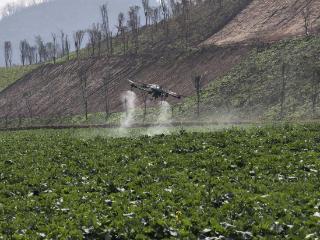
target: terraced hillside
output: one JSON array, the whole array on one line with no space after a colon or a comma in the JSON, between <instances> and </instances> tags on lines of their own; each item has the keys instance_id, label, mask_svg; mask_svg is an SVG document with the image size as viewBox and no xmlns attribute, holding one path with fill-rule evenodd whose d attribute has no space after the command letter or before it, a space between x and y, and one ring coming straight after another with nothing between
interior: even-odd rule
<instances>
[{"instance_id":1,"label":"terraced hillside","mask_svg":"<svg viewBox=\"0 0 320 240\"><path fill-rule=\"evenodd\" d=\"M166 87L180 92L184 95L192 95L193 91L191 76L194 71L208 71L209 76L208 81L226 72L237 63L246 52L246 48L224 49L211 48L201 49L193 48L206 38L219 30L250 2L250 0L243 1L238 3L232 0L225 0L222 7L211 1L207 1L206 5L197 5L191 13L192 24L190 26L188 42L185 42L185 36L181 28L181 19L170 19L169 24L169 32L167 33L163 23L159 24L158 31L154 32L154 26L150 28L142 28L140 36L140 48L138 54L134 54L132 46L126 54L122 54L121 42L114 41L114 57L109 59L103 53L101 57L95 56L82 56L80 61L74 60L57 64L48 64L40 68L20 81L1 92L0 97L5 104L0 105L0 116L23 117L63 115L83 113L83 105L79 75L81 69L87 69L89 98L89 112L103 111L105 107L103 80L107 68L111 68L111 81L108 85L109 99L113 111L120 110L120 98L121 92L128 89L127 78L150 83L159 83ZM83 51L84 54L92 51ZM151 38L151 34L155 35Z\"/></svg>"},{"instance_id":2,"label":"terraced hillside","mask_svg":"<svg viewBox=\"0 0 320 240\"><path fill-rule=\"evenodd\" d=\"M81 61L80 64L77 60L62 64L56 65L50 64L38 69L20 81L3 91L0 96L0 100L9 99L13 102L10 107L10 112L12 117L17 117L21 114L26 117L33 116L61 116L71 114L79 114L83 113L82 91L78 74L80 70L84 68L88 71L88 84L89 108L90 112L104 111L105 105L104 78L107 68L111 67L112 77L108 87L110 103L113 110L121 110L121 106L120 97L122 92L129 89L127 81L129 78L136 81L149 82L156 82L185 95L192 95L194 90L192 85L191 76L193 71L208 71L208 80L217 76L221 76L233 66L240 61L241 57L247 52L247 48L236 48L224 49L208 48L205 52L197 51L189 55L182 53L168 53L165 58L160 58L149 56L114 58L109 60L108 58L94 58ZM219 68L213 68L219 64L225 67Z\"/></svg>"}]
</instances>

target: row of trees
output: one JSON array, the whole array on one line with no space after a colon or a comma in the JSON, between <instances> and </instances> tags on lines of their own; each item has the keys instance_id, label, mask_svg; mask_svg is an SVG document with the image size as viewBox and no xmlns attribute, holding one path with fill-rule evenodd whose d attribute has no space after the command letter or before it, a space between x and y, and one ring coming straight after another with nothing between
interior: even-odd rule
<instances>
[{"instance_id":1,"label":"row of trees","mask_svg":"<svg viewBox=\"0 0 320 240\"><path fill-rule=\"evenodd\" d=\"M160 6L156 7L149 7L149 0L142 0L143 11L146 19L146 24L157 32L158 24L163 28L165 34L169 34L169 24L170 18L177 18L177 22L183 31L186 43L190 36L191 11L194 6L203 2L186 0L176 1L160 1ZM86 34L89 40L87 46L93 56L101 53L102 46L105 47L108 54L113 54L113 43L114 39L109 26L109 21L107 5L105 4L100 7L100 11L102 19L102 23L93 24L92 27L86 30L79 30L73 34L74 46L76 50L77 57L80 58L80 51ZM70 43L67 35L62 32L58 35L52 33L52 41L48 43L44 43L40 37L36 37L36 45L31 48L27 41L21 41L20 48L20 52L26 52L25 57L25 61L29 62L30 52L35 52L34 62L51 60L55 62L57 56L69 56ZM131 40L131 45L136 53L139 48L139 35L141 31L140 17L139 13L140 9L139 6L132 6L129 10L127 16L123 13L118 14L117 30L118 30L116 37L122 42L124 55L129 50L129 40ZM80 92L86 118L88 117L89 80L89 68L79 65L78 75ZM279 115L282 120L285 116L286 96L289 67L284 63L281 67L281 81L279 81L279 95L280 111ZM205 74L198 73L193 75L192 79L197 98L197 116L200 117L200 108L202 89L205 78ZM112 81L111 69L108 69L104 75L102 86L105 98L105 111L107 116L109 116L110 110L109 88ZM312 101L312 106L314 115L319 97L320 81L320 70L312 70L312 82L313 86ZM307 8L303 14L306 24L306 36L310 25L310 10ZM229 87L218 89L228 98L232 94ZM12 50L11 43L7 41L7 51L6 57L12 55ZM207 0L207 2L213 2L222 5L223 1ZM248 98L248 102L251 102L251 94L249 91ZM8 64L11 65L10 57L8 57ZM145 99L145 113L146 111L146 97ZM253 83L248 81L250 87Z\"/></svg>"},{"instance_id":2,"label":"row of trees","mask_svg":"<svg viewBox=\"0 0 320 240\"><path fill-rule=\"evenodd\" d=\"M58 42L58 38L57 34L52 33L52 41L48 42L44 42L41 36L36 36L34 45L31 45L26 39L21 41L20 40L19 49L21 63L23 66L29 64L29 65L34 64L50 61L56 62L57 57L62 57L66 56L69 61L70 53L70 42L68 36L61 30L60 35L61 46ZM13 51L12 44L9 40L4 43L4 54L6 67L12 67L12 59Z\"/></svg>"},{"instance_id":3,"label":"row of trees","mask_svg":"<svg viewBox=\"0 0 320 240\"><path fill-rule=\"evenodd\" d=\"M185 41L187 44L190 35L191 11L194 6L207 2L211 4L216 4L216 0L169 0L161 0L159 6L150 6L149 0L142 0L143 13L145 18L145 25L151 29L152 42L155 33L161 28L164 33L165 37L168 37L170 32L170 19L176 18L180 28L184 34ZM91 55L101 54L102 43L108 54L113 55L113 37L110 27L107 3L100 6L101 23L93 24L92 27L86 30L79 30L73 34L74 46L78 60L85 36L88 36L87 48L91 50ZM52 33L52 42L44 43L40 36L36 37L36 45L31 47L26 40L21 41L20 48L21 61L23 65L28 61L29 64L47 61L51 61L55 62L57 57L66 55L69 56L70 43L67 36L62 31L59 36L61 41L57 41L57 35ZM138 53L140 43L139 39L141 31L140 6L133 6L128 9L127 15L123 13L119 13L116 26L117 30L116 38L122 43L123 55L129 51L130 46L135 53ZM78 77L81 96L81 101L87 118L88 113L88 79L87 68L79 67ZM108 91L112 78L110 69L104 78L103 85L106 101L106 115L109 116L109 110ZM198 98L198 116L200 113L199 107L200 103L201 81L204 79L200 76L194 77L196 91ZM218 0L220 7L223 0Z\"/></svg>"},{"instance_id":4,"label":"row of trees","mask_svg":"<svg viewBox=\"0 0 320 240\"><path fill-rule=\"evenodd\" d=\"M12 66L12 45L10 41L6 41L4 44L5 59L5 63L7 68Z\"/></svg>"},{"instance_id":5,"label":"row of trees","mask_svg":"<svg viewBox=\"0 0 320 240\"><path fill-rule=\"evenodd\" d=\"M112 55L114 51L114 41L118 40L122 46L123 55L127 53L131 46L131 51L138 53L140 46L140 35L141 31L140 14L140 6L134 6L130 7L126 16L123 12L119 13L116 26L117 32L114 38L110 26L107 3L100 6L101 23L94 23L88 30L79 30L73 34L73 42L77 57L79 58L80 50L83 46L87 47L92 56L96 55L100 56L103 49L108 55ZM161 22L162 29L168 38L170 31L170 19L174 18L182 34L181 36L184 40L186 48L189 46L191 31L192 16L191 12L194 7L204 4L221 8L224 2L223 0L160 0L158 6L150 6L149 0L141 0L145 19L145 25L148 26L151 33L152 43L154 38L154 34L159 28L158 26ZM59 34L52 33L52 41L45 43L40 36L36 37L34 45L29 44L26 40L22 40L19 47L21 63L23 65L27 63L31 64L49 61L55 62L57 58L66 56L69 59L70 48L71 44L68 36L61 31ZM311 29L311 8L309 2L301 13L304 20L305 35L310 35ZM6 41L4 46L5 60L7 68L12 65L12 53L13 51L11 42ZM82 44L87 34L88 41L86 45Z\"/></svg>"},{"instance_id":6,"label":"row of trees","mask_svg":"<svg viewBox=\"0 0 320 240\"><path fill-rule=\"evenodd\" d=\"M186 43L189 36L190 12L191 7L201 3L203 0L161 0L159 6L150 6L149 0L142 0L142 4L145 21L145 26L150 26L152 40L154 33L158 31L158 26L160 22L166 35L169 35L169 21L171 17L179 18L179 23L185 34ZM58 34L54 33L51 34L51 41L45 43L41 36L36 36L34 44L30 44L27 40L20 41L19 52L22 65L29 64L40 63L52 60L55 64L57 58L67 56L68 60L70 56L70 50L71 44L68 35L62 31ZM107 4L103 4L100 8L101 19L101 23L94 23L89 29L76 31L73 35L74 48L76 52L77 58L79 58L81 48L85 45L83 44L86 34L88 41L86 47L91 50L91 55L101 55L102 46L108 55L113 55L113 42L115 39L110 28L108 9ZM130 7L126 16L123 12L119 13L116 26L117 32L115 37L121 42L124 55L129 51L129 46L131 46L134 53L138 52L140 43L139 38L141 31L140 9L139 5ZM5 49L5 58L7 67L11 66L12 62L12 53L13 51L11 42L6 42L4 47Z\"/></svg>"}]
</instances>

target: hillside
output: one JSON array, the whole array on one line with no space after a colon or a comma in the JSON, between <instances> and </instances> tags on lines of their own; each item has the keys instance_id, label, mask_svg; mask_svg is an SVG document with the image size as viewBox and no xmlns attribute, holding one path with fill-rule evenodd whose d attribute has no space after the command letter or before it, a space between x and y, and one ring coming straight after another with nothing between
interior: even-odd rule
<instances>
[{"instance_id":1,"label":"hillside","mask_svg":"<svg viewBox=\"0 0 320 240\"><path fill-rule=\"evenodd\" d=\"M0 66L4 66L3 51L3 41L12 41L13 45L13 63L19 63L19 41L26 39L33 44L36 35L39 35L43 37L44 41L51 41L51 32L59 33L61 29L70 36L70 40L74 31L90 27L92 23L100 22L101 18L99 10L99 6L107 2L109 7L109 16L111 29L115 31L115 27L118 15L120 11L126 13L129 7L136 4L141 6L141 0L118 0L114 1L98 0L56 0L26 8L11 16L0 20L0 47ZM151 4L155 4L157 0L150 0Z\"/></svg>"},{"instance_id":2,"label":"hillside","mask_svg":"<svg viewBox=\"0 0 320 240\"><path fill-rule=\"evenodd\" d=\"M315 36L270 44L270 40L277 40L300 36L303 24L298 13L305 6L303 1L286 1L286 5L276 5L274 1L248 1L239 6L237 1L224 1L223 9L213 5L199 5L193 13L189 41L187 46L183 34L179 29L179 19L170 21L170 34L165 38L165 31L161 30L156 33L157 41L150 39L150 28L145 28L140 35L141 45L138 54L129 53L121 55L121 45L115 41L116 55L111 58L105 56L97 57L84 56L80 61L74 60L57 64L46 64L15 83L0 93L0 109L2 116L21 117L52 117L83 114L84 110L79 79L79 71L84 68L88 69L89 112L103 112L105 107L104 87L103 78L110 67L112 78L109 84L110 99L112 111L122 111L120 97L122 92L129 89L127 79L150 83L158 83L187 97L194 95L194 88L191 76L197 73L208 72L202 87L205 88L201 106L204 117L226 120L232 118L250 120L305 119L315 118L318 107L314 106L310 115L310 94L318 99L317 93L310 93L312 77L308 68L309 62L316 66L314 59L319 49L319 38ZM180 112L177 117L194 118L194 97L184 99L180 105ZM286 83L284 91L285 98L280 107L279 100L282 93L279 89L281 81L281 67L284 63L289 66L285 73ZM249 27L245 31L244 38L233 37L229 29L237 23ZM265 29L275 32L276 39L260 38L261 32ZM217 36L233 39L234 42L246 42L251 44L239 45L230 42L219 42ZM278 24L286 19L285 26L294 26L290 32L281 31L284 25ZM311 1L312 17L318 7L318 1ZM259 42L264 40L265 44L254 45L251 40L259 37ZM292 12L294 8L296 12L288 17L279 17ZM263 7L259 14L255 11L259 8ZM257 14L256 19L249 14ZM253 30L256 35L249 35ZM174 105L178 102L170 100ZM279 115L279 108L283 110ZM313 26L317 26L315 20Z\"/></svg>"},{"instance_id":3,"label":"hillside","mask_svg":"<svg viewBox=\"0 0 320 240\"><path fill-rule=\"evenodd\" d=\"M320 115L319 93L320 81L320 64L318 56L320 49L320 37L311 37L292 40L286 40L273 44L262 49L258 48L252 49L244 59L229 72L222 77L218 77L213 81L204 90L202 96L201 112L203 113L203 118L219 120L234 121L243 119L255 121L262 120L302 120L319 119ZM180 105L180 117L194 117L196 99L192 97ZM281 112L281 105L283 99L283 106ZM283 75L283 67L285 64L285 69Z\"/></svg>"},{"instance_id":4,"label":"hillside","mask_svg":"<svg viewBox=\"0 0 320 240\"><path fill-rule=\"evenodd\" d=\"M285 38L304 35L305 31L304 26L304 19L301 13L306 9L306 5L310 4L310 32L315 32L319 31L320 23L320 1L316 0L288 0L284 1L274 0L254 0L250 5L230 22L219 32L215 34L204 42L204 44L211 44L220 45L233 44L258 41L269 42L278 41Z\"/></svg>"},{"instance_id":5,"label":"hillside","mask_svg":"<svg viewBox=\"0 0 320 240\"><path fill-rule=\"evenodd\" d=\"M83 105L81 101L81 89L78 74L81 67L86 66L90 74L88 79L89 87L89 108L91 112L104 111L104 104L103 79L106 70L110 65L113 77L109 87L112 111L118 111L122 110L120 99L122 92L128 89L127 79L131 79L137 81L156 82L161 84L184 95L192 95L193 92L192 83L190 76L194 70L202 71L210 69L212 65L223 64L225 68L212 68L209 72L209 77L220 76L238 62L241 56L246 53L246 48L229 49L229 51L218 49L209 50L204 53L200 52L196 52L189 56L185 54L172 54L160 60L155 57L150 56L114 58L109 60L108 58L99 58L83 60L79 66L77 60L62 64L57 65L49 64L34 71L1 93L0 99L9 99L14 102L10 110L12 115L17 117L19 113L29 117L30 113L25 101L29 101L33 107L32 115L43 116L74 114L79 114L83 112Z\"/></svg>"},{"instance_id":6,"label":"hillside","mask_svg":"<svg viewBox=\"0 0 320 240\"><path fill-rule=\"evenodd\" d=\"M38 67L39 66L34 65L30 66L17 66L9 68L0 67L0 92L11 84L15 82L26 75L28 73L34 69Z\"/></svg>"},{"instance_id":7,"label":"hillside","mask_svg":"<svg viewBox=\"0 0 320 240\"><path fill-rule=\"evenodd\" d=\"M219 76L228 70L239 61L240 57L245 54L247 48L241 48L235 51L231 47L228 53L223 49L209 48L204 51L200 49L185 48L183 43L184 35L178 31L179 26L176 21L171 21L169 35L167 36L162 26L156 33L157 41L150 39L150 28L144 29L140 36L141 46L138 56L131 51L124 56L121 52L121 43L116 40L114 44L116 55L110 59L104 55L100 57L87 55L87 51L84 51L84 55L81 60L73 60L56 64L47 64L39 68L6 89L0 95L0 99L6 99L4 105L0 106L4 115L9 111L11 117L17 117L21 115L25 117L36 116L57 116L83 113L83 107L78 73L80 69L84 67L88 68L89 96L89 112L103 111L105 103L102 80L108 66L112 69L112 78L109 88L112 110L117 111L121 110L120 96L123 90L128 90L127 78L147 82L157 82L171 89L178 91L185 95L191 95L193 90L191 78L195 65L201 71L223 62L225 67L213 68L209 71L210 77ZM232 0L227 0L222 10L215 6L210 9L205 9L204 6L197 7L193 15L193 26L191 30L190 45L200 43L204 38L217 31L242 9L249 1L240 5ZM205 29L203 19L210 21L210 16L215 16L215 24L210 31Z\"/></svg>"}]
</instances>

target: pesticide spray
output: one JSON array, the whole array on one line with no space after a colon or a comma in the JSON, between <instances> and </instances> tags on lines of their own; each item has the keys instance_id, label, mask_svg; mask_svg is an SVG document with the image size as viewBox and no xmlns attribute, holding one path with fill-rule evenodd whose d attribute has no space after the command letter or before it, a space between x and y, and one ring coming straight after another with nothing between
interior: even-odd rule
<instances>
[{"instance_id":1,"label":"pesticide spray","mask_svg":"<svg viewBox=\"0 0 320 240\"><path fill-rule=\"evenodd\" d=\"M127 128L131 127L133 125L134 121L135 110L136 100L137 99L136 94L132 91L126 91L121 97L122 103L124 107L125 111L121 119L121 123L119 133L124 134L128 133L127 132Z\"/></svg>"},{"instance_id":2,"label":"pesticide spray","mask_svg":"<svg viewBox=\"0 0 320 240\"><path fill-rule=\"evenodd\" d=\"M170 133L169 129L171 121L171 108L170 104L166 101L162 101L158 104L160 105L159 114L158 118L156 122L156 126L148 129L147 135L151 136L155 135L164 134L168 134Z\"/></svg>"},{"instance_id":3,"label":"pesticide spray","mask_svg":"<svg viewBox=\"0 0 320 240\"><path fill-rule=\"evenodd\" d=\"M171 108L170 104L166 101L161 101L160 104L160 113L157 122L158 125L169 124L170 124L171 120L171 116L172 112L171 113Z\"/></svg>"}]
</instances>

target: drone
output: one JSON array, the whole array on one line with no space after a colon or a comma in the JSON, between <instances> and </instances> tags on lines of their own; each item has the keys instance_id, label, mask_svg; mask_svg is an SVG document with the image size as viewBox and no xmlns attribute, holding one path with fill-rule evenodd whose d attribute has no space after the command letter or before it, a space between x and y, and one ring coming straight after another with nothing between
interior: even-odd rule
<instances>
[{"instance_id":1,"label":"drone","mask_svg":"<svg viewBox=\"0 0 320 240\"><path fill-rule=\"evenodd\" d=\"M159 85L155 84L150 84L140 83L129 80L128 80L131 87L131 89L135 88L146 92L151 95L154 99L158 99L159 98L164 99L170 96L176 98L180 99L181 97L182 96L178 94L169 90L167 90L163 88Z\"/></svg>"}]
</instances>

